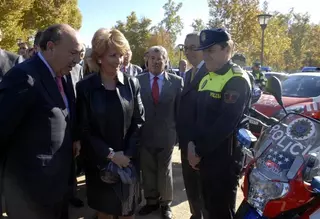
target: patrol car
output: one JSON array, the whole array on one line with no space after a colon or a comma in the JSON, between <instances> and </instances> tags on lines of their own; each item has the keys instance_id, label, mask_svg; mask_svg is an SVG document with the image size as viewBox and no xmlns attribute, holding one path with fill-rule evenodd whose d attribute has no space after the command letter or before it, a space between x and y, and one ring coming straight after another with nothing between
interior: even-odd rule
<instances>
[{"instance_id":1,"label":"patrol car","mask_svg":"<svg viewBox=\"0 0 320 219\"><path fill-rule=\"evenodd\" d=\"M295 73L290 75L282 82L283 94L283 102L285 107L288 112L294 112L301 113L305 115L310 116L317 119L320 119L320 73ZM266 93L263 93L258 102L253 105L255 109L270 117L280 118L286 115L273 96ZM258 136L261 130L261 126L254 121L249 121L250 125L250 129L254 134Z\"/></svg>"}]
</instances>

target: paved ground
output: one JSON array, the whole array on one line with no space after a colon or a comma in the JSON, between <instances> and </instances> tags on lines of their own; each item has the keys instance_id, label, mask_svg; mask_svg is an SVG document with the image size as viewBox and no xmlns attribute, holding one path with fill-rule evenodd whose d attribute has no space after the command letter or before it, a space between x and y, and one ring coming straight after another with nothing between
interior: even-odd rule
<instances>
[{"instance_id":1,"label":"paved ground","mask_svg":"<svg viewBox=\"0 0 320 219\"><path fill-rule=\"evenodd\" d=\"M188 219L190 216L189 207L186 196L183 181L181 170L180 154L177 148L174 151L173 159L173 163L174 195L174 200L172 206L174 217L176 219ZM94 211L86 206L85 208L77 209L71 208L71 215L70 219L91 219L94 214ZM84 177L78 177L79 187L79 194L82 199L85 200L85 194ZM137 216L136 219L160 219L159 212L155 212L153 215L149 215L144 217ZM237 204L238 206L242 199L242 194L239 188L238 193Z\"/></svg>"}]
</instances>

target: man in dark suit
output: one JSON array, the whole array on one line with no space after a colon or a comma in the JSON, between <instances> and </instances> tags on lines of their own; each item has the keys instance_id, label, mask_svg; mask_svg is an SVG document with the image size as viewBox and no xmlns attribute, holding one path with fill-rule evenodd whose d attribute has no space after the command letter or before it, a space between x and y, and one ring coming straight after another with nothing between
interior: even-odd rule
<instances>
[{"instance_id":1,"label":"man in dark suit","mask_svg":"<svg viewBox=\"0 0 320 219\"><path fill-rule=\"evenodd\" d=\"M69 72L80 60L80 54L83 48L77 37L76 31L68 25L52 25L43 32L40 42L41 51L35 56L19 65L12 68L4 77L0 85L0 154L4 153L6 160L4 171L4 195L6 199L6 210L11 219L31 218L36 219L67 219L67 203L65 199L68 187L68 182L73 154L73 146L78 149L80 145L76 143L77 137L74 131L75 105L75 98L71 79Z\"/></svg>"},{"instance_id":2,"label":"man in dark suit","mask_svg":"<svg viewBox=\"0 0 320 219\"><path fill-rule=\"evenodd\" d=\"M179 61L179 71L178 75L184 79L185 80L187 65L187 61L183 59Z\"/></svg>"},{"instance_id":3,"label":"man in dark suit","mask_svg":"<svg viewBox=\"0 0 320 219\"><path fill-rule=\"evenodd\" d=\"M132 76L136 76L142 73L143 72L142 68L137 65L135 65L131 63L132 55L132 51L130 50L124 55L123 60L123 62L121 68L121 70L122 72Z\"/></svg>"},{"instance_id":4,"label":"man in dark suit","mask_svg":"<svg viewBox=\"0 0 320 219\"><path fill-rule=\"evenodd\" d=\"M198 86L201 80L206 74L207 70L204 64L201 51L194 51L194 49L198 48L200 43L199 34L197 33L191 33L186 36L184 48L186 57L193 67L188 71L186 73L184 83L185 85L181 95L181 97L177 127L179 142L179 146L181 150L182 171L191 213L192 214L191 219L197 219L206 218L206 214L204 210L204 203L201 194L200 179L199 172L190 166L188 160L188 144L195 117L195 109Z\"/></svg>"},{"instance_id":5,"label":"man in dark suit","mask_svg":"<svg viewBox=\"0 0 320 219\"><path fill-rule=\"evenodd\" d=\"M3 50L0 47L0 81L1 81L3 76L15 65L23 61L23 59L22 57L10 52ZM2 39L2 32L0 29L0 43Z\"/></svg>"},{"instance_id":6,"label":"man in dark suit","mask_svg":"<svg viewBox=\"0 0 320 219\"><path fill-rule=\"evenodd\" d=\"M145 123L142 129L140 143L141 141L141 165L143 180L144 195L147 201L147 205L142 208L139 213L141 215L147 215L161 207L161 211L163 219L172 219L172 213L170 207L173 197L172 162L172 156L173 148L176 142L176 121L179 105L180 96L183 86L183 81L181 77L168 73L164 70L168 61L168 55L166 50L161 46L154 46L149 49L149 55L148 64L150 72L144 74L138 77L141 87L141 94L142 100L146 113Z\"/></svg>"}]
</instances>

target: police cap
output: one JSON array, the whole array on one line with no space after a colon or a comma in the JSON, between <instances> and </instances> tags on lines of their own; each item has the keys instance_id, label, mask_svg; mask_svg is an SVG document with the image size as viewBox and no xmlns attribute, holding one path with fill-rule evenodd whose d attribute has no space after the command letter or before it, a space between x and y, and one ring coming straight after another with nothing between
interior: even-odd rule
<instances>
[{"instance_id":1,"label":"police cap","mask_svg":"<svg viewBox=\"0 0 320 219\"><path fill-rule=\"evenodd\" d=\"M253 66L257 67L261 67L261 63L259 61L255 61L253 64Z\"/></svg>"},{"instance_id":2,"label":"police cap","mask_svg":"<svg viewBox=\"0 0 320 219\"><path fill-rule=\"evenodd\" d=\"M222 42L226 42L232 39L231 38L230 34L224 29L220 28L213 28L215 29L210 29L202 30L200 34L200 47L194 50L203 50L208 48L214 45Z\"/></svg>"},{"instance_id":3,"label":"police cap","mask_svg":"<svg viewBox=\"0 0 320 219\"><path fill-rule=\"evenodd\" d=\"M243 54L239 53L238 53L234 54L234 56L232 57L232 61L237 60L241 61L246 62L246 58Z\"/></svg>"}]
</instances>

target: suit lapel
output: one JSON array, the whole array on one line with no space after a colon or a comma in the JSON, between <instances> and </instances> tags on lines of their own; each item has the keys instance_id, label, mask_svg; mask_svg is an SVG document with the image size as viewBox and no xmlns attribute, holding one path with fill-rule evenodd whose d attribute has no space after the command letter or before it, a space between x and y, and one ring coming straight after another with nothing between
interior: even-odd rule
<instances>
[{"instance_id":1,"label":"suit lapel","mask_svg":"<svg viewBox=\"0 0 320 219\"><path fill-rule=\"evenodd\" d=\"M149 73L145 73L145 75L141 76L143 85L142 86L144 87L147 97L153 102L152 92L150 84L150 75Z\"/></svg>"},{"instance_id":2,"label":"suit lapel","mask_svg":"<svg viewBox=\"0 0 320 219\"><path fill-rule=\"evenodd\" d=\"M167 72L164 72L164 77L162 87L160 96L159 101L160 102L164 99L169 90L170 87L172 83L171 84L170 78Z\"/></svg>"},{"instance_id":3,"label":"suit lapel","mask_svg":"<svg viewBox=\"0 0 320 219\"><path fill-rule=\"evenodd\" d=\"M186 95L189 91L196 87L204 76L206 75L207 71L205 64L204 63L197 73L194 78L188 85L189 86L186 86L182 93L182 96ZM191 71L189 75L189 81L191 78Z\"/></svg>"},{"instance_id":4,"label":"suit lapel","mask_svg":"<svg viewBox=\"0 0 320 219\"><path fill-rule=\"evenodd\" d=\"M185 75L184 82L186 88L190 83L191 78L192 68L186 72Z\"/></svg>"},{"instance_id":5,"label":"suit lapel","mask_svg":"<svg viewBox=\"0 0 320 219\"><path fill-rule=\"evenodd\" d=\"M127 69L127 72L125 72L129 75L131 75L132 67L131 69L131 65L130 63Z\"/></svg>"},{"instance_id":6,"label":"suit lapel","mask_svg":"<svg viewBox=\"0 0 320 219\"><path fill-rule=\"evenodd\" d=\"M37 70L39 71L42 83L43 83L43 87L45 88L49 95L52 99L60 108L65 109L65 110L62 110L64 113L65 114L66 108L65 104L63 100L62 96L59 91L56 82L48 68L42 60L37 56L35 57L34 57L37 61Z\"/></svg>"},{"instance_id":7,"label":"suit lapel","mask_svg":"<svg viewBox=\"0 0 320 219\"><path fill-rule=\"evenodd\" d=\"M75 100L75 93L74 91L72 78L70 74L63 77L64 81L63 79L64 90L67 97L69 108L71 116L72 117L73 117Z\"/></svg>"},{"instance_id":8,"label":"suit lapel","mask_svg":"<svg viewBox=\"0 0 320 219\"><path fill-rule=\"evenodd\" d=\"M128 74L131 76L137 76L134 74L134 70L132 64L130 63L128 67Z\"/></svg>"}]
</instances>

